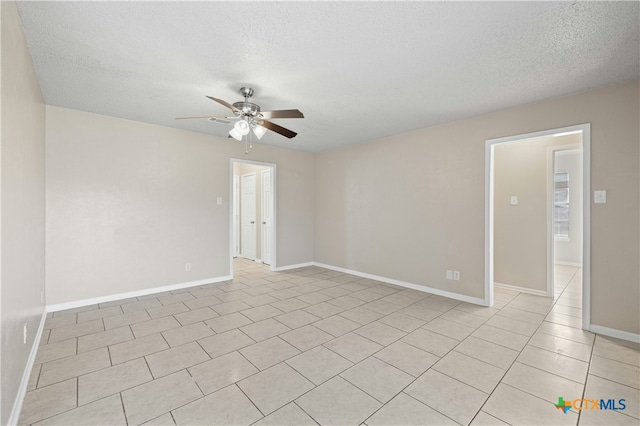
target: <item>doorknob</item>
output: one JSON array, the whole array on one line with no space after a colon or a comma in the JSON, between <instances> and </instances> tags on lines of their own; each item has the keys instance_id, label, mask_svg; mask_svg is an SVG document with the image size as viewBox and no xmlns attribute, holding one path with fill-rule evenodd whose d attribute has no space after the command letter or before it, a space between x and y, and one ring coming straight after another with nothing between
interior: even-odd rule
<instances>
[{"instance_id":1,"label":"doorknob","mask_svg":"<svg viewBox=\"0 0 640 426\"><path fill-rule=\"evenodd\" d=\"M266 225L266 222L263 221L262 224L265 225Z\"/></svg>"},{"instance_id":2,"label":"doorknob","mask_svg":"<svg viewBox=\"0 0 640 426\"><path fill-rule=\"evenodd\" d=\"M255 221L251 221L250 224L255 224Z\"/></svg>"}]
</instances>

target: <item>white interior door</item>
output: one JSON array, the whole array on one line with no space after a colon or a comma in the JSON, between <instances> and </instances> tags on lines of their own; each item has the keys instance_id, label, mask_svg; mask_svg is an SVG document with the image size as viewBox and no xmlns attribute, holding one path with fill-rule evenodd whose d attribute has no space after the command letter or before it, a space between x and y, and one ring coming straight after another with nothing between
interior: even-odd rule
<instances>
[{"instance_id":1,"label":"white interior door","mask_svg":"<svg viewBox=\"0 0 640 426\"><path fill-rule=\"evenodd\" d=\"M241 196L242 200L241 207L241 249L242 257L255 261L256 254L256 173L249 173L241 176Z\"/></svg>"},{"instance_id":2,"label":"white interior door","mask_svg":"<svg viewBox=\"0 0 640 426\"><path fill-rule=\"evenodd\" d=\"M272 179L272 172L270 168L261 172L262 176L261 219L261 237L262 247L261 247L263 263L270 265L271 263L271 254L273 243L273 229L272 225L273 217L273 202Z\"/></svg>"},{"instance_id":3,"label":"white interior door","mask_svg":"<svg viewBox=\"0 0 640 426\"><path fill-rule=\"evenodd\" d=\"M233 175L233 211L232 215L233 219L233 236L232 240L234 257L238 257L240 254L240 190L240 180L238 175Z\"/></svg>"}]
</instances>

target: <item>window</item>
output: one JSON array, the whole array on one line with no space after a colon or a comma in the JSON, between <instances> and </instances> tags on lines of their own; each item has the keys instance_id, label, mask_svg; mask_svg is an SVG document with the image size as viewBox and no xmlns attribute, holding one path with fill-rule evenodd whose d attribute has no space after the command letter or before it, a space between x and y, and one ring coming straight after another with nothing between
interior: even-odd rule
<instances>
[{"instance_id":1,"label":"window","mask_svg":"<svg viewBox=\"0 0 640 426\"><path fill-rule=\"evenodd\" d=\"M570 207L569 200L569 172L556 172L554 175L554 237L557 239L569 239L569 211Z\"/></svg>"}]
</instances>

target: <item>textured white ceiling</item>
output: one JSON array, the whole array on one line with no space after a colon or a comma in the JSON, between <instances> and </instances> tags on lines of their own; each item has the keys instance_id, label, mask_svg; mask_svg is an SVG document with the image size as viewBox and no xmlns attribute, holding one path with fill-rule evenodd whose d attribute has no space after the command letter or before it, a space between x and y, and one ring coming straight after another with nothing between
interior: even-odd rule
<instances>
[{"instance_id":1,"label":"textured white ceiling","mask_svg":"<svg viewBox=\"0 0 640 426\"><path fill-rule=\"evenodd\" d=\"M315 152L426 127L508 107L639 78L640 51L639 30L639 2L187 2L22 2L17 4L46 103L53 105L226 137L229 128L208 121L174 121L174 116L227 115L227 109L205 98L206 94L234 102L242 99L237 89L248 84L256 90L253 99L263 110L299 108L307 118L273 120L299 133L292 141L269 131L261 143Z\"/></svg>"}]
</instances>

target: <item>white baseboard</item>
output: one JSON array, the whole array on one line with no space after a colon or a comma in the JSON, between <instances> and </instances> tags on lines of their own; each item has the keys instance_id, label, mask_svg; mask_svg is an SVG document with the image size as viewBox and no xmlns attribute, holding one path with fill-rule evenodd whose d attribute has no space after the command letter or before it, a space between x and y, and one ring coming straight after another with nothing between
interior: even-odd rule
<instances>
[{"instance_id":1,"label":"white baseboard","mask_svg":"<svg viewBox=\"0 0 640 426\"><path fill-rule=\"evenodd\" d=\"M290 265L287 265L273 268L272 271L277 272L278 272L305 267L313 266L315 262L307 262L303 263Z\"/></svg>"},{"instance_id":2,"label":"white baseboard","mask_svg":"<svg viewBox=\"0 0 640 426\"><path fill-rule=\"evenodd\" d=\"M211 278L175 284L151 288L135 291L103 296L63 303L47 305L47 311L52 312L86 306L100 303L104 303L122 299L141 296L168 291L176 290L231 280L233 277L230 275Z\"/></svg>"},{"instance_id":3,"label":"white baseboard","mask_svg":"<svg viewBox=\"0 0 640 426\"><path fill-rule=\"evenodd\" d=\"M589 330L591 332L608 336L637 343L640 343L640 334L637 334L619 330L597 325L591 324Z\"/></svg>"},{"instance_id":4,"label":"white baseboard","mask_svg":"<svg viewBox=\"0 0 640 426\"><path fill-rule=\"evenodd\" d=\"M556 261L558 260L554 261L554 264L564 266L578 267L581 268L583 264L579 263L568 262L562 261Z\"/></svg>"},{"instance_id":5,"label":"white baseboard","mask_svg":"<svg viewBox=\"0 0 640 426\"><path fill-rule=\"evenodd\" d=\"M262 259L255 258L257 259L253 260L257 263L263 263Z\"/></svg>"},{"instance_id":6,"label":"white baseboard","mask_svg":"<svg viewBox=\"0 0 640 426\"><path fill-rule=\"evenodd\" d=\"M546 290L538 290L517 286L494 282L494 288L501 288L514 291L545 297L549 297Z\"/></svg>"},{"instance_id":7,"label":"white baseboard","mask_svg":"<svg viewBox=\"0 0 640 426\"><path fill-rule=\"evenodd\" d=\"M319 267L345 273L357 276L387 283L427 293L435 294L440 296L447 297L452 299L470 303L485 306L485 299L477 298L430 287L389 278L361 272L317 262L313 262L313 265Z\"/></svg>"},{"instance_id":8,"label":"white baseboard","mask_svg":"<svg viewBox=\"0 0 640 426\"><path fill-rule=\"evenodd\" d=\"M45 310L42 315L40 323L36 334L34 340L23 374L19 388L8 420L8 425L17 425L25 396L26 394L29 381L39 345L42 336L43 330L47 315L47 311Z\"/></svg>"}]
</instances>

